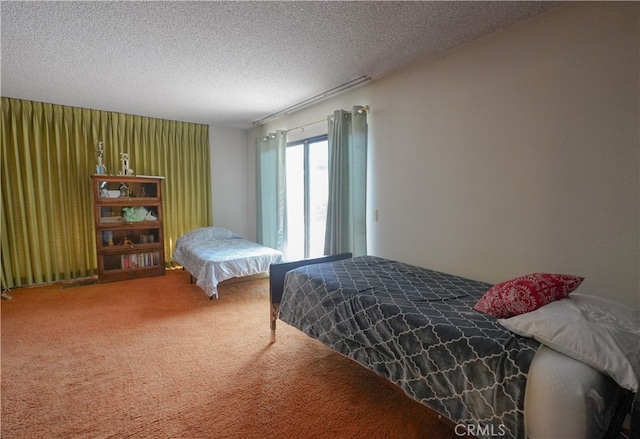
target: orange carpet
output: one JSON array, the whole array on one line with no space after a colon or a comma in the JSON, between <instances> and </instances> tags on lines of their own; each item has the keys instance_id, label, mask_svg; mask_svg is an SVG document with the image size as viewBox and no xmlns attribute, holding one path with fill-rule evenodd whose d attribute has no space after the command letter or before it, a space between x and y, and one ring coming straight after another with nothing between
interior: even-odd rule
<instances>
[{"instance_id":1,"label":"orange carpet","mask_svg":"<svg viewBox=\"0 0 640 439\"><path fill-rule=\"evenodd\" d=\"M1 301L2 438L342 438L456 438L451 425L439 421L435 415L359 365L335 353L295 329L279 321L278 342L270 345L268 293L268 279L221 285L219 300L210 300L197 286L190 284L187 272L169 271L166 276L71 288L61 285L13 290L13 299Z\"/></svg>"}]
</instances>

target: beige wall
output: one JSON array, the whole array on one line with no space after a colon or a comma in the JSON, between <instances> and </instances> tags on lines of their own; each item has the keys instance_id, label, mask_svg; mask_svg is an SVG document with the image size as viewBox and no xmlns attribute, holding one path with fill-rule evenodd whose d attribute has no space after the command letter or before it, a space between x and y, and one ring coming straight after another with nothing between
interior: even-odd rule
<instances>
[{"instance_id":1,"label":"beige wall","mask_svg":"<svg viewBox=\"0 0 640 439\"><path fill-rule=\"evenodd\" d=\"M244 236L248 236L250 228L255 230L255 226L249 227L247 221L247 174L246 139L244 131L214 127L210 127L209 135L210 139L210 151L212 186L213 225L230 229Z\"/></svg>"},{"instance_id":2,"label":"beige wall","mask_svg":"<svg viewBox=\"0 0 640 439\"><path fill-rule=\"evenodd\" d=\"M290 128L324 118L335 109L366 103L372 107L369 119L369 253L493 283L506 278L535 271L567 272L587 278L578 291L607 297L640 307L640 216L639 3L573 3L433 59L425 61L261 128L263 132ZM249 230L255 228L254 139L260 132L256 128L247 134ZM373 221L373 211L379 211L379 221Z\"/></svg>"}]
</instances>

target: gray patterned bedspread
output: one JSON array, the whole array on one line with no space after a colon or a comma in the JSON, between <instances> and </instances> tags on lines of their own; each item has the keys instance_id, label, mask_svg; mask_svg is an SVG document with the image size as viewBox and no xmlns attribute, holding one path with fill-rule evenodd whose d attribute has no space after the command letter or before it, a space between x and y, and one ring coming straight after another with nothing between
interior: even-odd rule
<instances>
[{"instance_id":1,"label":"gray patterned bedspread","mask_svg":"<svg viewBox=\"0 0 640 439\"><path fill-rule=\"evenodd\" d=\"M497 436L519 438L524 437L524 396L528 371L534 355L539 346L538 342L510 333L492 317L472 310L472 306L490 288L488 284L376 257L366 256L331 263L303 266L287 273L280 309L280 319L319 340L332 349L353 359L399 386L412 398L459 424L478 426L479 437Z\"/></svg>"}]
</instances>

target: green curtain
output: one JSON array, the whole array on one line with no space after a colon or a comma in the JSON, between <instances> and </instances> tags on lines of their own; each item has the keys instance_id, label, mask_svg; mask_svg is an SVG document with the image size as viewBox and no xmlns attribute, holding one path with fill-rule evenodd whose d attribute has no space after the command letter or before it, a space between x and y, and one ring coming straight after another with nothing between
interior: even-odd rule
<instances>
[{"instance_id":1,"label":"green curtain","mask_svg":"<svg viewBox=\"0 0 640 439\"><path fill-rule=\"evenodd\" d=\"M109 174L117 174L121 168L120 153L129 153L129 164L136 174L163 176L165 255L169 267L177 238L187 230L212 224L208 125L204 125L44 103L2 97L1 148L1 211L0 250L1 280L3 289L93 276L97 269L90 175L95 174L98 142L104 142L104 161Z\"/></svg>"},{"instance_id":2,"label":"green curtain","mask_svg":"<svg viewBox=\"0 0 640 439\"><path fill-rule=\"evenodd\" d=\"M325 235L325 255L347 252L351 252L355 256L367 254L366 231L366 184L367 146L367 113L359 107L354 107L352 112L341 110L335 111L333 115L328 117L329 177L329 187L326 230Z\"/></svg>"},{"instance_id":3,"label":"green curtain","mask_svg":"<svg viewBox=\"0 0 640 439\"><path fill-rule=\"evenodd\" d=\"M286 131L277 131L266 136L258 138L256 142L257 160L256 192L257 204L257 241L266 246L283 251L286 244L286 151L287 135Z\"/></svg>"}]
</instances>

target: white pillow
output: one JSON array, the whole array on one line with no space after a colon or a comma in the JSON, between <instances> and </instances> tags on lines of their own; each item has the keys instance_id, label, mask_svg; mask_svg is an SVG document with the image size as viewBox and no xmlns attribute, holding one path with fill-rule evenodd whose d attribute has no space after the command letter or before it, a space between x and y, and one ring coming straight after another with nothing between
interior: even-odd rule
<instances>
[{"instance_id":1,"label":"white pillow","mask_svg":"<svg viewBox=\"0 0 640 439\"><path fill-rule=\"evenodd\" d=\"M238 239L242 238L242 236L225 228L219 227L204 227L195 229L188 232L183 235L184 237L192 240L211 239Z\"/></svg>"},{"instance_id":2,"label":"white pillow","mask_svg":"<svg viewBox=\"0 0 640 439\"><path fill-rule=\"evenodd\" d=\"M566 355L582 362L611 377L622 387L637 393L639 389L640 375L640 311L610 300L595 296L572 293L566 298L545 305L534 311L505 319L498 319L499 323L512 332L527 337L532 337L541 343Z\"/></svg>"}]
</instances>

